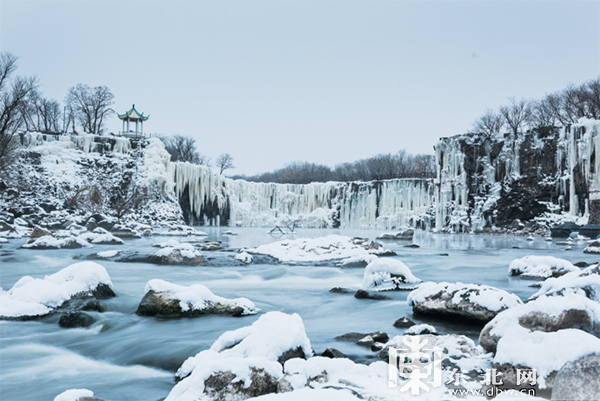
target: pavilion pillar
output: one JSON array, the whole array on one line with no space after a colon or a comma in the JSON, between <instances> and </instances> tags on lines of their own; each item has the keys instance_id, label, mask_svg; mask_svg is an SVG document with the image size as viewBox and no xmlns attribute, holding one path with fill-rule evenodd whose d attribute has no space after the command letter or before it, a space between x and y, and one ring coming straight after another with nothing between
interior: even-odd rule
<instances>
[{"instance_id":1,"label":"pavilion pillar","mask_svg":"<svg viewBox=\"0 0 600 401\"><path fill-rule=\"evenodd\" d=\"M138 121L136 118L136 123L135 132L137 136L138 133Z\"/></svg>"},{"instance_id":2,"label":"pavilion pillar","mask_svg":"<svg viewBox=\"0 0 600 401\"><path fill-rule=\"evenodd\" d=\"M123 122L122 133L125 132L125 120L121 121Z\"/></svg>"},{"instance_id":3,"label":"pavilion pillar","mask_svg":"<svg viewBox=\"0 0 600 401\"><path fill-rule=\"evenodd\" d=\"M127 119L127 132L131 131L130 130L130 121L128 117Z\"/></svg>"},{"instance_id":4,"label":"pavilion pillar","mask_svg":"<svg viewBox=\"0 0 600 401\"><path fill-rule=\"evenodd\" d=\"M144 136L143 135L143 120L141 120L140 125L140 135Z\"/></svg>"}]
</instances>

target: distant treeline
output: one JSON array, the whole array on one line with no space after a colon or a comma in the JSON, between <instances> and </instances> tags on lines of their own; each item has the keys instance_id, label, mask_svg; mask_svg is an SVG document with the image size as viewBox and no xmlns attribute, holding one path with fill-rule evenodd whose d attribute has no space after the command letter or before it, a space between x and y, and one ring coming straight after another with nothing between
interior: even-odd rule
<instances>
[{"instance_id":1,"label":"distant treeline","mask_svg":"<svg viewBox=\"0 0 600 401\"><path fill-rule=\"evenodd\" d=\"M523 98L519 100L510 97L508 104L500 107L496 110L487 109L484 114L474 122L471 132L481 133L491 135L508 131L516 137L519 133L527 130L563 126L575 123L581 118L600 119L600 76L579 85L570 85L560 91L547 94L539 100Z\"/></svg>"},{"instance_id":2,"label":"distant treeline","mask_svg":"<svg viewBox=\"0 0 600 401\"><path fill-rule=\"evenodd\" d=\"M402 150L394 154L380 154L353 162L340 164L332 168L325 165L306 162L293 162L280 169L273 171L252 176L240 175L231 176L235 179L242 179L255 182L266 182L300 184L307 184L313 182L342 181L367 181L400 178L431 178L436 176L435 159L433 155L420 154L414 155Z\"/></svg>"}]
</instances>

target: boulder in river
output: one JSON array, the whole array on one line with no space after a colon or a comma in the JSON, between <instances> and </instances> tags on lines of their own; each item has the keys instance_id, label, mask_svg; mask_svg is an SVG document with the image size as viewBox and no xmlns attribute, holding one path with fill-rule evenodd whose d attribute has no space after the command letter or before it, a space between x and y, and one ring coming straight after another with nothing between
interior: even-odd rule
<instances>
[{"instance_id":1,"label":"boulder in river","mask_svg":"<svg viewBox=\"0 0 600 401\"><path fill-rule=\"evenodd\" d=\"M237 317L247 315L255 314L259 311L252 302L245 298L228 299L215 295L205 286L197 284L187 287L174 284L161 280L155 279L148 282L145 289L146 293L139 304L136 314L143 316L152 316L164 318L185 317L196 317L206 315L228 315Z\"/></svg>"},{"instance_id":2,"label":"boulder in river","mask_svg":"<svg viewBox=\"0 0 600 401\"><path fill-rule=\"evenodd\" d=\"M526 278L540 278L557 277L573 271L579 271L579 269L570 262L566 260L550 256L536 256L530 255L520 259L516 259L511 262L508 272L510 276L518 276Z\"/></svg>"},{"instance_id":3,"label":"boulder in river","mask_svg":"<svg viewBox=\"0 0 600 401\"><path fill-rule=\"evenodd\" d=\"M597 401L600 394L600 356L600 352L584 356L574 361L566 363L558 372L555 378L551 398L554 401Z\"/></svg>"},{"instance_id":4,"label":"boulder in river","mask_svg":"<svg viewBox=\"0 0 600 401\"><path fill-rule=\"evenodd\" d=\"M422 284L408 295L407 301L415 314L428 315L457 319L469 322L486 323L494 318L500 311L523 304L519 297L506 291L489 286L474 284L452 283L436 283L428 282Z\"/></svg>"},{"instance_id":5,"label":"boulder in river","mask_svg":"<svg viewBox=\"0 0 600 401\"><path fill-rule=\"evenodd\" d=\"M385 258L380 258L369 263L365 269L361 289L375 291L400 290L413 290L421 280L414 276L408 267L403 263L396 259Z\"/></svg>"}]
</instances>

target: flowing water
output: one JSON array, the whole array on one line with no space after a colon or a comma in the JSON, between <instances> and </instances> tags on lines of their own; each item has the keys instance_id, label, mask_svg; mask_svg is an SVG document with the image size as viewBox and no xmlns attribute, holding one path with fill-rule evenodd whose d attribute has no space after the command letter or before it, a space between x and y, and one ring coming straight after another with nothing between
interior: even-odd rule
<instances>
[{"instance_id":1,"label":"flowing water","mask_svg":"<svg viewBox=\"0 0 600 401\"><path fill-rule=\"evenodd\" d=\"M0 399L7 401L45 401L70 388L88 388L97 396L109 400L159 400L165 397L174 385L174 372L186 358L209 347L223 332L252 324L260 315L237 318L216 316L187 319L160 319L136 316L135 311L143 295L146 281L157 278L182 285L205 284L216 294L228 298L245 297L251 300L264 312L277 310L301 315L314 350L319 353L329 346L335 347L356 360L365 362L376 358L375 353L354 344L334 340L335 336L353 331L359 332L386 331L391 337L404 331L393 327L393 321L405 315L416 321L433 324L440 333L461 333L477 339L480 327L413 317L406 301L407 292L386 293L394 298L389 301L357 300L350 294L335 294L328 291L333 287L357 288L361 282L364 269L314 266L265 265L206 267L183 267L100 261L110 275L117 297L103 302L106 308L105 313L95 313L96 323L88 328L64 329L57 326L58 316L27 322L0 321ZM421 248L404 248L408 241L385 241L385 247L398 252L397 258L409 266L415 275L425 281L445 281L486 284L513 292L525 300L537 290L529 286L534 281L508 277L507 272L511 260L531 254L562 257L571 261L597 262L597 256L583 254L584 243L575 243L572 251L565 251L564 247L539 238L529 243L524 237L504 236L448 235L417 232L414 240ZM11 240L0 249L0 286L6 290L24 275L42 278L75 262L73 256L112 249L131 249L147 253L156 251L151 244L166 241L166 236L128 240L123 246L97 245L93 250L32 250L18 249L27 239ZM228 248L251 247L281 239L268 234L265 228L235 228L237 236L222 235L225 229L198 227L209 234L208 240L220 240ZM376 238L380 231L299 229L294 238L313 237L336 234Z\"/></svg>"}]
</instances>

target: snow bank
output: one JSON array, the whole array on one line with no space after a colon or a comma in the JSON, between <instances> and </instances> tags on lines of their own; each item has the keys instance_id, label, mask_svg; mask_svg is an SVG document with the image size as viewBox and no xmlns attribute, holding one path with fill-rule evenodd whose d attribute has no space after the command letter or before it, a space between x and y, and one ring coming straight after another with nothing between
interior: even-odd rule
<instances>
[{"instance_id":1,"label":"snow bank","mask_svg":"<svg viewBox=\"0 0 600 401\"><path fill-rule=\"evenodd\" d=\"M600 352L600 339L583 331L575 329L567 329L549 333L538 331L531 332L524 328L515 326L499 340L496 354L494 358L494 364L509 364L513 366L519 365L535 369L538 376L538 383L540 388L546 388L546 380L551 373L557 371L568 362L574 361L586 355Z\"/></svg>"},{"instance_id":2,"label":"snow bank","mask_svg":"<svg viewBox=\"0 0 600 401\"><path fill-rule=\"evenodd\" d=\"M220 336L210 349L203 351L185 361L177 372L176 376L182 379L170 392L165 401L194 401L204 398L205 381L216 372L231 372L236 376L235 380L242 381L246 387L250 385L252 369L262 369L271 376L278 380L283 376L283 368L278 359L288 351L299 349L306 356L312 355L312 349L301 318L296 314L290 315L279 312L269 312L261 317L250 326L227 332Z\"/></svg>"},{"instance_id":3,"label":"snow bank","mask_svg":"<svg viewBox=\"0 0 600 401\"><path fill-rule=\"evenodd\" d=\"M93 244L107 244L111 245L124 244L123 240L113 235L107 231L103 229L96 228L93 232L87 232L82 234L78 236L78 238L84 240Z\"/></svg>"},{"instance_id":4,"label":"snow bank","mask_svg":"<svg viewBox=\"0 0 600 401\"><path fill-rule=\"evenodd\" d=\"M241 298L229 299L218 296L211 292L206 286L198 284L187 286L176 285L160 279L154 279L147 282L145 289L145 293L152 291L156 293L170 293L174 299L179 300L179 304L183 312L194 310L202 310L211 307L216 304L229 305L232 307L241 307L243 310L243 315L247 315L256 314L259 310L251 301L245 298Z\"/></svg>"},{"instance_id":5,"label":"snow bank","mask_svg":"<svg viewBox=\"0 0 600 401\"><path fill-rule=\"evenodd\" d=\"M557 276L565 274L569 272L578 271L580 270L567 260L561 259L551 256L534 256L530 255L523 258L513 260L510 265L508 272L510 276L519 276L526 277L545 278L553 276Z\"/></svg>"},{"instance_id":6,"label":"snow bank","mask_svg":"<svg viewBox=\"0 0 600 401\"><path fill-rule=\"evenodd\" d=\"M381 258L372 261L366 267L361 288L365 290L370 290L381 291L414 288L414 286L409 287L405 285L419 283L422 281L414 276L408 267L399 260L387 258Z\"/></svg>"},{"instance_id":7,"label":"snow bank","mask_svg":"<svg viewBox=\"0 0 600 401\"><path fill-rule=\"evenodd\" d=\"M112 287L112 283L108 274L104 267L94 262L79 262L71 265L54 274L41 279L24 276L8 291L0 290L0 315L5 318L11 318L33 316L41 316L49 313L77 294L94 291L101 283Z\"/></svg>"},{"instance_id":8,"label":"snow bank","mask_svg":"<svg viewBox=\"0 0 600 401\"><path fill-rule=\"evenodd\" d=\"M317 262L351 258L356 257L367 257L378 250L375 248L368 249L373 243L367 243L363 240L339 235L331 235L324 237L320 237L312 239L307 238L284 240L260 246L253 249L247 249L250 253L270 255L284 262Z\"/></svg>"},{"instance_id":9,"label":"snow bank","mask_svg":"<svg viewBox=\"0 0 600 401\"><path fill-rule=\"evenodd\" d=\"M54 401L79 401L80 398L87 397L93 397L93 392L89 390L85 389L71 389L65 391L54 398Z\"/></svg>"}]
</instances>

